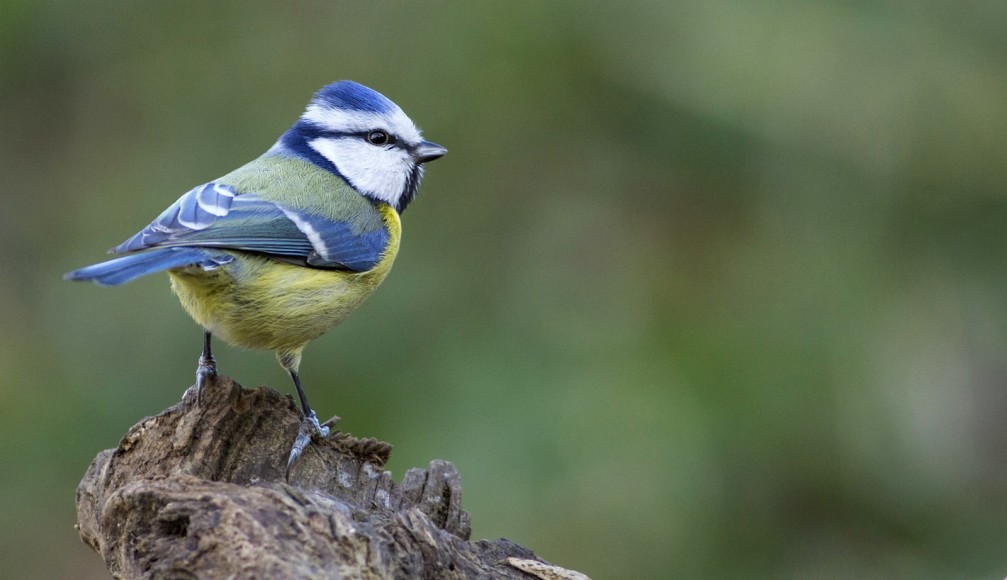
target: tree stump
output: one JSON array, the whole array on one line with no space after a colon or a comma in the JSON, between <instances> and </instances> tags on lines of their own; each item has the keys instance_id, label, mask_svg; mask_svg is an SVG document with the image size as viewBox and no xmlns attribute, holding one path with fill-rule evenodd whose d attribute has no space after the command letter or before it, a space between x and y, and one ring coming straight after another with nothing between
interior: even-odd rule
<instances>
[{"instance_id":1,"label":"tree stump","mask_svg":"<svg viewBox=\"0 0 1007 580\"><path fill-rule=\"evenodd\" d=\"M300 415L292 399L269 388L247 389L220 375L198 392L190 387L181 402L133 426L115 448L103 451L93 460L77 490L77 527L82 539L102 557L114 577L129 578L587 578L581 574L541 562L532 551L504 539L470 542L470 515L461 508L461 478L452 463L435 459L426 469L409 469L400 485L383 468L392 450L389 444L372 439L360 439L338 431L322 441L313 441L286 478L285 460L300 425Z\"/></svg>"}]
</instances>

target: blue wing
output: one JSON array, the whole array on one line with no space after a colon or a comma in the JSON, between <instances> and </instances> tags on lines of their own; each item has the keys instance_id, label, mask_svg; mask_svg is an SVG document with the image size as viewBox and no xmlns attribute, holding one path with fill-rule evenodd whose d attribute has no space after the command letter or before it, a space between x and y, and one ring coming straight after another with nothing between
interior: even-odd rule
<instances>
[{"instance_id":1,"label":"blue wing","mask_svg":"<svg viewBox=\"0 0 1007 580\"><path fill-rule=\"evenodd\" d=\"M187 192L145 228L112 250L116 253L133 252L150 248L175 246L232 249L263 254L319 268L364 271L372 269L380 260L388 241L388 231L384 228L359 233L349 221L339 221L284 206L249 193L239 195L233 187L223 184L211 182Z\"/></svg>"}]
</instances>

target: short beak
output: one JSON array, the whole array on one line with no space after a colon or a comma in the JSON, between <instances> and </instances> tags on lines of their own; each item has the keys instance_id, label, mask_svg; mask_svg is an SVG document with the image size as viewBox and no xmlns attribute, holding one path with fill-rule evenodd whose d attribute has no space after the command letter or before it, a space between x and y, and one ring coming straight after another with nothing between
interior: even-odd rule
<instances>
[{"instance_id":1,"label":"short beak","mask_svg":"<svg viewBox=\"0 0 1007 580\"><path fill-rule=\"evenodd\" d=\"M426 141L422 141L417 146L412 149L412 155L417 164L421 164L438 159L447 153L447 149L437 144Z\"/></svg>"}]
</instances>

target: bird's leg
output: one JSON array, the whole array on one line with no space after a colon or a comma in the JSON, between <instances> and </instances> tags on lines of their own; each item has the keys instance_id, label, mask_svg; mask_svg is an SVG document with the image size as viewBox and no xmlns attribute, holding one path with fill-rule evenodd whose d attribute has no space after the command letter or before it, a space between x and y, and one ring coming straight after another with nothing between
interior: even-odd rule
<instances>
[{"instance_id":1,"label":"bird's leg","mask_svg":"<svg viewBox=\"0 0 1007 580\"><path fill-rule=\"evenodd\" d=\"M296 370L290 370L289 373L295 385L301 403L303 418L296 438L289 455L286 469L288 477L292 468L313 437L326 437L329 433L329 428L320 425L316 414L309 406Z\"/></svg>"},{"instance_id":2,"label":"bird's leg","mask_svg":"<svg viewBox=\"0 0 1007 580\"><path fill-rule=\"evenodd\" d=\"M316 414L310 407L299 379L298 370L300 359L300 352L296 353L283 353L278 356L281 365L288 371L295 386L301 405L303 417L297 436L291 450L287 464L287 473L288 477L292 467L310 442L312 438L317 437L323 438L328 436L330 429L326 426L320 425Z\"/></svg>"},{"instance_id":3,"label":"bird's leg","mask_svg":"<svg viewBox=\"0 0 1007 580\"><path fill-rule=\"evenodd\" d=\"M215 360L211 353L211 334L208 330L204 330L203 350L198 362L197 373L197 402L200 402L203 389L207 381L216 377L216 369Z\"/></svg>"},{"instance_id":4,"label":"bird's leg","mask_svg":"<svg viewBox=\"0 0 1007 580\"><path fill-rule=\"evenodd\" d=\"M313 431L322 437L328 436L328 428L320 425L315 412L310 407L307 401L306 396L301 385L297 371L290 371L290 375L295 385L300 401L305 422L309 423Z\"/></svg>"}]
</instances>

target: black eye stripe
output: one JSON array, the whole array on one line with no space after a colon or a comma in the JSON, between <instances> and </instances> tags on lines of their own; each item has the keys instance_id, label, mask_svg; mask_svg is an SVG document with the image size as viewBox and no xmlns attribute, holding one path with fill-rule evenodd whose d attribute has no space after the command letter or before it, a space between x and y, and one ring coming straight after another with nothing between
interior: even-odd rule
<instances>
[{"instance_id":1,"label":"black eye stripe","mask_svg":"<svg viewBox=\"0 0 1007 580\"><path fill-rule=\"evenodd\" d=\"M378 130L383 131L388 135L388 141L380 146L387 147L392 147L400 149L408 150L407 144L393 133L384 129L370 129L372 130L354 132L321 130L316 134L320 137L331 138L358 138L373 146L368 139L368 135L374 131Z\"/></svg>"},{"instance_id":2,"label":"black eye stripe","mask_svg":"<svg viewBox=\"0 0 1007 580\"><path fill-rule=\"evenodd\" d=\"M373 130L355 133L353 135L361 138L370 144L378 146L391 145L395 145L398 141L395 135L383 129L371 129ZM379 141L375 141L376 136L378 138L384 138Z\"/></svg>"}]
</instances>

